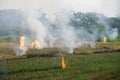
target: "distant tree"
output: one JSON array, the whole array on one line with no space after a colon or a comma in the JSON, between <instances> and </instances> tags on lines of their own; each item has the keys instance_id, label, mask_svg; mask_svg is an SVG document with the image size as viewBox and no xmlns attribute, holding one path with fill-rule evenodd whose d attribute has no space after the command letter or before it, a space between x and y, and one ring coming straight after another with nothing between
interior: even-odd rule
<instances>
[{"instance_id":1,"label":"distant tree","mask_svg":"<svg viewBox=\"0 0 120 80\"><path fill-rule=\"evenodd\" d=\"M114 28L118 28L119 32L120 35L120 17L111 17L109 18L108 19L108 25L109 23L111 27Z\"/></svg>"}]
</instances>

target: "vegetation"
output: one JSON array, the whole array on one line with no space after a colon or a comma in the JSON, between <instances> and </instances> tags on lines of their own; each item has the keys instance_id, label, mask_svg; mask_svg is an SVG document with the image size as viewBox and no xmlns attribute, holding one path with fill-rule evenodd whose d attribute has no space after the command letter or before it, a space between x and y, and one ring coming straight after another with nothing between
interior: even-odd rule
<instances>
[{"instance_id":1,"label":"vegetation","mask_svg":"<svg viewBox=\"0 0 120 80\"><path fill-rule=\"evenodd\" d=\"M101 42L100 42L93 43L94 47L92 48L90 48L91 43L90 45L84 45L84 46L79 48L79 47L74 49L73 55L74 54L86 54L84 53L88 54L97 53L102 52L100 53L109 52L119 52L120 50L120 42L109 42L105 43ZM32 57L43 56L52 56L50 57L56 56L60 56L60 53L65 53L67 52L60 50L62 49L56 48L46 48L42 49L28 49L26 52L25 56L31 57L34 56ZM5 54L3 55L7 54L10 55L10 54L14 55L15 54L14 50L18 47L18 44L8 43L0 43L1 47L0 45L0 54Z\"/></svg>"},{"instance_id":2,"label":"vegetation","mask_svg":"<svg viewBox=\"0 0 120 80\"><path fill-rule=\"evenodd\" d=\"M70 55L64 56L65 60L67 64L67 65L66 69L61 69L60 64L61 57L47 57L31 58L27 59L13 60L2 61L1 63L3 67L0 74L1 79L10 80L41 80L39 79L44 80L82 80L80 79L85 80L119 80L120 78L120 62L119 64L120 58L120 53L113 53L109 54L101 54L83 55Z\"/></svg>"},{"instance_id":3,"label":"vegetation","mask_svg":"<svg viewBox=\"0 0 120 80\"><path fill-rule=\"evenodd\" d=\"M0 36L0 42L3 42L1 43L6 42L10 42L11 41L11 37L9 36Z\"/></svg>"},{"instance_id":4,"label":"vegetation","mask_svg":"<svg viewBox=\"0 0 120 80\"><path fill-rule=\"evenodd\" d=\"M81 30L81 29L86 31L90 34L96 34L93 36L96 36L96 40L101 41L103 37L103 36L112 37L108 35L111 34L114 32L118 32L119 35L120 33L120 17L110 17L108 18L102 14L94 13L91 12L87 13L77 12L72 15L71 14L69 25L73 27L76 31L77 33L78 31L77 36L80 36L79 30ZM25 35L29 37L29 38L33 37L33 39L36 33L35 31L30 29L29 27L29 23L28 25L27 22L24 16L23 17L19 10L0 10L0 36L9 36L13 35L11 36L17 36L15 35L19 36L24 34ZM46 24L51 26L50 30L54 30L57 25L58 24L53 23L49 23L51 22L47 20L44 16L45 15L41 15L42 20L45 20L43 24ZM1 42L4 42L2 41L1 40L0 38L0 41ZM119 40L118 38L117 40ZM53 26L53 29L52 28ZM115 37L115 34L114 35Z\"/></svg>"},{"instance_id":5,"label":"vegetation","mask_svg":"<svg viewBox=\"0 0 120 80\"><path fill-rule=\"evenodd\" d=\"M61 65L60 67L61 61L61 55L59 54L57 53L62 52L58 49L44 49L40 50L30 49L26 52L26 55L20 56L14 55L13 47L9 46L14 44L10 43L1 43L2 46L0 46L1 47L0 54L0 79L5 80L47 80L119 80L120 78L120 62L119 64L120 59L119 42L111 42L109 43L96 43L96 48L90 49L92 48L87 48L83 47L81 48L77 48L74 50L74 54L64 54L62 51L63 55L62 55L65 59L65 64L66 62L67 66L65 69L61 69ZM105 52L99 53L98 51L97 55L95 52L100 50L114 50L111 52ZM88 53L85 55L79 55L82 53ZM119 50L116 52L114 52L115 49ZM32 57L29 55L33 55L36 54L36 56L32 56ZM55 55L58 54L57 56ZM96 54L93 54L94 53ZM38 55L39 54L41 55ZM46 56L43 56L44 55Z\"/></svg>"},{"instance_id":6,"label":"vegetation","mask_svg":"<svg viewBox=\"0 0 120 80\"><path fill-rule=\"evenodd\" d=\"M13 10L0 10L0 62L0 79L3 80L120 80L120 28L120 17L114 17L108 18L105 16L100 14L94 13L82 13L80 12L74 13L70 19L70 21L69 25L73 25L74 29L78 30L76 34L81 37L86 35L81 36L79 32L80 29L84 30L85 29L90 35L94 34L95 38L96 41L102 41L102 40L104 36L111 37L110 32L115 34L112 37L117 34L113 32L119 31L118 32L119 36L114 40L110 40L109 38L109 42L105 43L100 42L96 42L94 48L90 48L90 45L86 45L82 47L75 48L73 54L68 54L65 52L61 51L61 49L55 48L35 49L28 49L24 55L20 56L15 54L16 46L18 46L18 44L14 41L19 41L18 36L25 34L27 37L34 38L35 33L32 29L28 29L28 25L25 18L21 15L19 11ZM66 69L61 69L61 56L65 57L65 62L67 65ZM52 24L50 23L51 26L55 28L56 24ZM48 20L43 23L48 24ZM10 42L15 42L13 43L15 44L11 43Z\"/></svg>"}]
</instances>

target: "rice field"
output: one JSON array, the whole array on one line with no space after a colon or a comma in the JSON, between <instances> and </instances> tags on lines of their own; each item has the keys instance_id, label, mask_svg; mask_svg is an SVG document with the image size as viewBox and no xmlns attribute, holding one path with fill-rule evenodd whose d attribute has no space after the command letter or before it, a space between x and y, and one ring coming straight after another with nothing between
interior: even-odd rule
<instances>
[{"instance_id":1,"label":"rice field","mask_svg":"<svg viewBox=\"0 0 120 80\"><path fill-rule=\"evenodd\" d=\"M43 51L39 50L28 50L26 53L26 55L20 56L15 55L13 48L7 45L10 45L10 43L4 44L3 42L2 45L0 49L0 79L3 80L120 80L120 60L119 43L109 43L105 44L101 43L96 43L96 48L93 49L89 48L77 48L74 50L74 54L71 54L63 53L63 56L67 65L65 69L62 69L61 66L61 57L58 53L56 49L43 49Z\"/></svg>"}]
</instances>

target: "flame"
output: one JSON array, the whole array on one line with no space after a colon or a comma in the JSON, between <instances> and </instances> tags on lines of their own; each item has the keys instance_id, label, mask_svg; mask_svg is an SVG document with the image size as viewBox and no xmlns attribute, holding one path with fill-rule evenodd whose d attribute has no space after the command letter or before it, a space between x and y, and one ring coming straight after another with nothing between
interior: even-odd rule
<instances>
[{"instance_id":1,"label":"flame","mask_svg":"<svg viewBox=\"0 0 120 80\"><path fill-rule=\"evenodd\" d=\"M38 41L36 40L35 40L30 44L30 48L42 49L41 48L41 47Z\"/></svg>"},{"instance_id":2,"label":"flame","mask_svg":"<svg viewBox=\"0 0 120 80\"><path fill-rule=\"evenodd\" d=\"M66 68L66 64L64 60L64 57L62 57L61 61L61 65L62 69L65 69Z\"/></svg>"},{"instance_id":3,"label":"flame","mask_svg":"<svg viewBox=\"0 0 120 80\"><path fill-rule=\"evenodd\" d=\"M107 41L107 37L105 35L103 41L105 44Z\"/></svg>"},{"instance_id":4,"label":"flame","mask_svg":"<svg viewBox=\"0 0 120 80\"><path fill-rule=\"evenodd\" d=\"M21 50L24 50L25 44L25 38L26 40L25 36L21 36L20 38L20 42L19 47Z\"/></svg>"}]
</instances>

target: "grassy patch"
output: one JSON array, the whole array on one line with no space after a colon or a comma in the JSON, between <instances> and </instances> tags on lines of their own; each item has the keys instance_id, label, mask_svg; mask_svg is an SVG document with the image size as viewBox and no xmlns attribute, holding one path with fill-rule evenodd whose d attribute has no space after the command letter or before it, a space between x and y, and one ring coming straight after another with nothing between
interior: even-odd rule
<instances>
[{"instance_id":1,"label":"grassy patch","mask_svg":"<svg viewBox=\"0 0 120 80\"><path fill-rule=\"evenodd\" d=\"M3 71L0 75L0 77L4 77L7 80L22 80L20 79L27 80L35 80L39 79L44 80L82 80L105 80L109 79L114 80L112 79L116 80L120 79L120 62L119 64L120 58L120 53L112 53L110 54L99 54L81 55L66 55L65 57L65 61L67 64L67 68L65 69L61 69L60 64L61 57L49 57L31 58L27 59L13 60L8 61L10 60L4 61L2 62L4 67L2 71Z\"/></svg>"},{"instance_id":2,"label":"grassy patch","mask_svg":"<svg viewBox=\"0 0 120 80\"><path fill-rule=\"evenodd\" d=\"M58 54L62 51L60 49L56 48L45 48L43 49L31 49L27 50L26 54L24 55L28 57L28 58L33 57L51 57L60 56L60 54Z\"/></svg>"},{"instance_id":3,"label":"grassy patch","mask_svg":"<svg viewBox=\"0 0 120 80\"><path fill-rule=\"evenodd\" d=\"M119 49L120 49L119 45L120 43L118 42L114 43L113 42L109 43L96 43L96 47L94 48L78 48L74 49L74 54L64 54L64 52L62 52L65 59L65 61L67 65L66 69L61 69L61 65L60 67L61 61L61 57L59 53L61 52L61 50L56 48L47 48L39 50L35 49L28 49L25 55L23 56L15 56L14 53L14 49L13 51L14 44L10 43L1 43L0 45L0 79L5 80L119 80L120 78L120 53ZM98 54L92 54L96 52L97 50L98 52ZM103 54L99 53L99 51L103 51ZM79 54L88 54L86 55L77 55ZM107 51L112 50L112 52L107 52ZM1 57L3 55L4 55L2 58ZM117 52L115 51L116 49L117 51ZM106 52L105 51L103 50L106 50Z\"/></svg>"}]
</instances>

